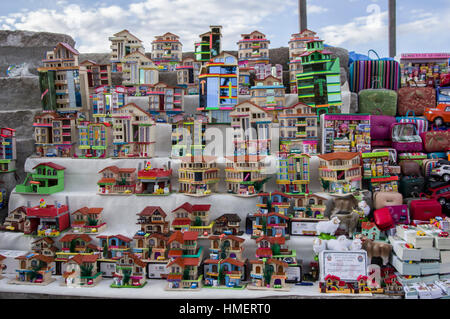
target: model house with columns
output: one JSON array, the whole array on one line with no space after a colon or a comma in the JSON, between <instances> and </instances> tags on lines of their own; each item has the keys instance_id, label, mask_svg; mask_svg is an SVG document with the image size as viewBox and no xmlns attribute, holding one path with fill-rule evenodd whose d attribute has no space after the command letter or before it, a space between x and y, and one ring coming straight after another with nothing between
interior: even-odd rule
<instances>
[{"instance_id":1,"label":"model house with columns","mask_svg":"<svg viewBox=\"0 0 450 319\"><path fill-rule=\"evenodd\" d=\"M179 192L189 196L200 197L209 195L217 191L217 184L219 181L219 169L217 165L215 157L197 156L188 156L181 158L181 163L178 172L179 188Z\"/></svg>"},{"instance_id":2,"label":"model house with columns","mask_svg":"<svg viewBox=\"0 0 450 319\"><path fill-rule=\"evenodd\" d=\"M9 128L0 128L0 174L15 171L16 167L15 168L15 163L17 158L16 139L16 130Z\"/></svg>"},{"instance_id":3,"label":"model house with columns","mask_svg":"<svg viewBox=\"0 0 450 319\"><path fill-rule=\"evenodd\" d=\"M170 32L166 32L166 33L160 36L155 36L155 39L152 43L152 59L155 63L163 71L174 71L178 63L182 61L182 43L179 41L180 37Z\"/></svg>"},{"instance_id":4,"label":"model house with columns","mask_svg":"<svg viewBox=\"0 0 450 319\"><path fill-rule=\"evenodd\" d=\"M304 194L309 193L310 173L310 155L306 154L292 154L280 152L278 156L279 166L276 183L277 183L281 192L291 194Z\"/></svg>"},{"instance_id":5,"label":"model house with columns","mask_svg":"<svg viewBox=\"0 0 450 319\"><path fill-rule=\"evenodd\" d=\"M277 78L271 75L261 80L255 80L255 85L250 88L251 102L252 102L271 113L275 121L278 119L277 115L280 110L286 106L285 90L282 79Z\"/></svg>"},{"instance_id":6,"label":"model house with columns","mask_svg":"<svg viewBox=\"0 0 450 319\"><path fill-rule=\"evenodd\" d=\"M258 192L265 191L265 183L268 181L269 177L263 174L264 168L263 161L265 157L246 155L244 156L227 156L226 159L227 162L225 171L226 175L226 187L228 192L243 197L250 197L257 196Z\"/></svg>"},{"instance_id":7,"label":"model house with columns","mask_svg":"<svg viewBox=\"0 0 450 319\"><path fill-rule=\"evenodd\" d=\"M171 158L176 158L188 156L201 156L206 145L205 134L208 122L208 117L201 115L192 116L180 114L175 116L171 119L172 123L172 147Z\"/></svg>"},{"instance_id":8,"label":"model house with columns","mask_svg":"<svg viewBox=\"0 0 450 319\"><path fill-rule=\"evenodd\" d=\"M238 57L240 62L245 61L248 66L251 67L256 64L268 64L270 60L269 55L269 47L270 41L266 37L266 35L256 30L248 34L241 34L241 39L237 42L238 48Z\"/></svg>"},{"instance_id":9,"label":"model house with columns","mask_svg":"<svg viewBox=\"0 0 450 319\"><path fill-rule=\"evenodd\" d=\"M221 42L222 34L221 32L222 26L212 25L210 27L210 31L204 33L199 35L200 41L195 43L195 52L194 52L196 60L203 63L209 61L213 58L221 53Z\"/></svg>"},{"instance_id":10,"label":"model house with columns","mask_svg":"<svg viewBox=\"0 0 450 319\"><path fill-rule=\"evenodd\" d=\"M159 82L149 87L147 94L149 98L149 113L157 119L157 120L165 122L169 122L169 119L174 116L183 112L183 98L184 90L179 87L170 86L163 82Z\"/></svg>"},{"instance_id":11,"label":"model house with columns","mask_svg":"<svg viewBox=\"0 0 450 319\"><path fill-rule=\"evenodd\" d=\"M155 63L149 58L144 54L139 51L136 51L125 56L121 59L122 69L122 84L126 86L153 85L159 82L159 70Z\"/></svg>"},{"instance_id":12,"label":"model house with columns","mask_svg":"<svg viewBox=\"0 0 450 319\"><path fill-rule=\"evenodd\" d=\"M145 50L142 41L132 34L127 30L123 30L110 37L109 40L111 43L111 51L110 60L112 68L112 72L122 72L122 68L121 61L125 56L136 51L145 54Z\"/></svg>"},{"instance_id":13,"label":"model house with columns","mask_svg":"<svg viewBox=\"0 0 450 319\"><path fill-rule=\"evenodd\" d=\"M201 62L197 62L194 58L185 58L176 66L177 76L177 86L184 88L184 95L197 95L199 91L198 78L201 66Z\"/></svg>"}]
</instances>

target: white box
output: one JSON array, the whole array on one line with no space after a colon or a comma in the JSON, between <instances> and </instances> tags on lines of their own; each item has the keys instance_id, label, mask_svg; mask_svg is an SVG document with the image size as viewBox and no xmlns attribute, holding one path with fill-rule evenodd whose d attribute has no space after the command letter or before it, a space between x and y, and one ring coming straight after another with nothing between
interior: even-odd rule
<instances>
[{"instance_id":1,"label":"white box","mask_svg":"<svg viewBox=\"0 0 450 319\"><path fill-rule=\"evenodd\" d=\"M442 265L438 262L422 262L420 263L421 275L428 275L439 274L440 272L440 265Z\"/></svg>"},{"instance_id":2,"label":"white box","mask_svg":"<svg viewBox=\"0 0 450 319\"><path fill-rule=\"evenodd\" d=\"M442 263L450 263L450 251L445 251L441 250L440 253L440 259Z\"/></svg>"},{"instance_id":3,"label":"white box","mask_svg":"<svg viewBox=\"0 0 450 319\"><path fill-rule=\"evenodd\" d=\"M405 247L406 243L405 241L398 237L389 236L388 238L393 248L394 253L398 256L399 259L404 260L420 261L421 259L421 251L417 249Z\"/></svg>"},{"instance_id":4,"label":"white box","mask_svg":"<svg viewBox=\"0 0 450 319\"><path fill-rule=\"evenodd\" d=\"M404 262L397 257L396 255L392 255L391 259L391 263L398 272L402 275L409 276L407 275L416 276L420 276L421 274L421 267L419 263L414 263L416 262L410 263Z\"/></svg>"}]
</instances>

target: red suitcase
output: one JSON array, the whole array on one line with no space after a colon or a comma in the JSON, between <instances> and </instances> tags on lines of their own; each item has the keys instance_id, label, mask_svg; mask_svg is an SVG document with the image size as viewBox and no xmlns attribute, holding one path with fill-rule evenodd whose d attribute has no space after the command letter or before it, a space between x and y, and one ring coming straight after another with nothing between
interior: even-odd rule
<instances>
[{"instance_id":1,"label":"red suitcase","mask_svg":"<svg viewBox=\"0 0 450 319\"><path fill-rule=\"evenodd\" d=\"M387 206L393 219L395 224L404 224L408 225L410 224L408 206L404 204L403 205L389 206Z\"/></svg>"},{"instance_id":2,"label":"red suitcase","mask_svg":"<svg viewBox=\"0 0 450 319\"><path fill-rule=\"evenodd\" d=\"M442 207L439 202L435 199L422 199L422 195L420 199L411 201L410 205L410 209L411 219L413 220L428 221L433 218L439 216L444 218L445 217L442 213Z\"/></svg>"},{"instance_id":3,"label":"red suitcase","mask_svg":"<svg viewBox=\"0 0 450 319\"><path fill-rule=\"evenodd\" d=\"M391 214L389 207L385 207L374 211L374 219L375 223L378 227L380 230L384 231L394 227L395 225L394 221Z\"/></svg>"}]
</instances>

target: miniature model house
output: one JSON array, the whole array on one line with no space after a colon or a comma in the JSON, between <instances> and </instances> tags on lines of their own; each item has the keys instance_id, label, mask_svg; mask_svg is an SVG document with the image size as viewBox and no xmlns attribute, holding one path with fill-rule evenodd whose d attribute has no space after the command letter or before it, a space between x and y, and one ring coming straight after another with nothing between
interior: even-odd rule
<instances>
[{"instance_id":1,"label":"miniature model house","mask_svg":"<svg viewBox=\"0 0 450 319\"><path fill-rule=\"evenodd\" d=\"M169 122L171 117L172 117L183 112L183 98L184 90L179 87L170 86L163 82L159 82L149 87L147 94L149 98L149 113L156 118L159 122Z\"/></svg>"},{"instance_id":2,"label":"miniature model house","mask_svg":"<svg viewBox=\"0 0 450 319\"><path fill-rule=\"evenodd\" d=\"M230 258L239 260L243 260L244 243L245 239L240 237L234 236L233 235L219 236L214 235L207 238L210 242L210 259L225 259Z\"/></svg>"},{"instance_id":3,"label":"miniature model house","mask_svg":"<svg viewBox=\"0 0 450 319\"><path fill-rule=\"evenodd\" d=\"M136 168L119 168L115 166L109 166L98 172L103 177L96 183L99 187L99 194L111 194L130 193L134 193L137 181L136 176Z\"/></svg>"},{"instance_id":4,"label":"miniature model house","mask_svg":"<svg viewBox=\"0 0 450 319\"><path fill-rule=\"evenodd\" d=\"M99 233L106 228L106 223L103 221L102 216L103 208L92 208L84 207L79 209L72 213L72 217L73 219L72 224L72 228L74 232L81 233Z\"/></svg>"},{"instance_id":5,"label":"miniature model house","mask_svg":"<svg viewBox=\"0 0 450 319\"><path fill-rule=\"evenodd\" d=\"M277 122L277 115L280 109L284 108L286 106L285 91L282 80L271 75L261 80L255 79L255 85L250 88L251 102L270 112L272 114L272 118Z\"/></svg>"},{"instance_id":6,"label":"miniature model house","mask_svg":"<svg viewBox=\"0 0 450 319\"><path fill-rule=\"evenodd\" d=\"M294 214L293 218L299 219L312 218L321 218L326 210L326 206L327 198L320 196L316 194L310 194L298 195L293 195L294 201Z\"/></svg>"},{"instance_id":7,"label":"miniature model house","mask_svg":"<svg viewBox=\"0 0 450 319\"><path fill-rule=\"evenodd\" d=\"M185 95L197 95L199 91L198 76L200 71L201 63L196 61L192 58L184 58L178 65L176 68L177 74L177 86L182 87Z\"/></svg>"},{"instance_id":8,"label":"miniature model house","mask_svg":"<svg viewBox=\"0 0 450 319\"><path fill-rule=\"evenodd\" d=\"M107 235L103 236L97 236L98 239L100 239L100 249L101 253L100 254L102 258L100 259L109 260L116 260L123 256L124 253L129 251L132 248L130 247L132 239L122 235Z\"/></svg>"},{"instance_id":9,"label":"miniature model house","mask_svg":"<svg viewBox=\"0 0 450 319\"><path fill-rule=\"evenodd\" d=\"M16 193L28 193L47 194L51 194L59 192L64 190L64 173L65 167L51 162L47 162L45 163L41 163L32 168L36 173L28 173L25 179L24 183L16 185Z\"/></svg>"},{"instance_id":10,"label":"miniature model house","mask_svg":"<svg viewBox=\"0 0 450 319\"><path fill-rule=\"evenodd\" d=\"M165 164L163 168L152 168L148 161L144 169L138 171L138 182L136 188L136 193L140 195L169 195L172 191L171 179L172 171L170 167L170 161L168 169Z\"/></svg>"},{"instance_id":11,"label":"miniature model house","mask_svg":"<svg viewBox=\"0 0 450 319\"><path fill-rule=\"evenodd\" d=\"M204 273L205 271L204 280L204 287L215 287L224 285L226 287L243 289L245 286L242 282L245 277L245 263L237 259L231 258L227 258L225 259L208 259L204 261Z\"/></svg>"},{"instance_id":12,"label":"miniature model house","mask_svg":"<svg viewBox=\"0 0 450 319\"><path fill-rule=\"evenodd\" d=\"M223 214L215 220L214 227L214 234L218 235L222 234L233 235L240 235L243 233L240 229L240 225L241 219L238 214Z\"/></svg>"},{"instance_id":13,"label":"miniature model house","mask_svg":"<svg viewBox=\"0 0 450 319\"><path fill-rule=\"evenodd\" d=\"M174 71L175 67L182 59L182 44L179 40L179 36L169 32L168 32L160 36L156 36L154 41L152 43L152 60L156 62L154 63L159 66L161 70Z\"/></svg>"},{"instance_id":14,"label":"miniature model house","mask_svg":"<svg viewBox=\"0 0 450 319\"><path fill-rule=\"evenodd\" d=\"M215 222L210 222L209 217L209 212L212 205L192 205L187 202L172 211L175 217L172 223L172 228L175 230L182 230L184 231L189 230L198 233L198 236L206 236L211 233Z\"/></svg>"},{"instance_id":15,"label":"miniature model house","mask_svg":"<svg viewBox=\"0 0 450 319\"><path fill-rule=\"evenodd\" d=\"M361 233L369 239L375 240L379 240L381 231L380 230L375 223L369 222L362 222L361 227Z\"/></svg>"},{"instance_id":16,"label":"miniature model house","mask_svg":"<svg viewBox=\"0 0 450 319\"><path fill-rule=\"evenodd\" d=\"M98 247L92 243L92 239L89 235L85 234L67 234L60 238L59 241L61 245L61 250L56 253L58 261L67 261L69 257L74 256L77 254L81 254L85 255L88 254L92 254L98 250Z\"/></svg>"},{"instance_id":17,"label":"miniature model house","mask_svg":"<svg viewBox=\"0 0 450 319\"><path fill-rule=\"evenodd\" d=\"M137 223L141 228L141 232L144 232L146 234L151 234L158 233L167 234L169 231L169 221L166 220L167 215L161 207L157 206L146 206L141 212L137 214L139 217Z\"/></svg>"},{"instance_id":18,"label":"miniature model house","mask_svg":"<svg viewBox=\"0 0 450 319\"><path fill-rule=\"evenodd\" d=\"M283 237L262 236L256 239L257 248L256 251L256 257L261 259L262 258L271 258L275 255L280 255L281 253L281 248L285 249L284 247L286 239Z\"/></svg>"},{"instance_id":19,"label":"miniature model house","mask_svg":"<svg viewBox=\"0 0 450 319\"><path fill-rule=\"evenodd\" d=\"M28 207L26 210L27 217L24 226L24 234L34 234L41 237L47 237L45 236L55 237L59 236L61 232L70 227L70 217L68 205L62 205L59 203L55 203L55 205L42 205L42 200L40 205L35 207Z\"/></svg>"},{"instance_id":20,"label":"miniature model house","mask_svg":"<svg viewBox=\"0 0 450 319\"><path fill-rule=\"evenodd\" d=\"M241 34L241 40L237 42L239 50L238 51L239 61L245 61L250 67L255 64L269 63L269 47L270 41L266 37L266 35L258 31L254 31L249 34Z\"/></svg>"},{"instance_id":21,"label":"miniature model house","mask_svg":"<svg viewBox=\"0 0 450 319\"><path fill-rule=\"evenodd\" d=\"M319 159L319 175L324 191L332 193L349 193L359 189L360 191L362 175L361 170L361 161L359 153L343 152L331 153L318 155Z\"/></svg>"},{"instance_id":22,"label":"miniature model house","mask_svg":"<svg viewBox=\"0 0 450 319\"><path fill-rule=\"evenodd\" d=\"M79 158L105 158L111 156L112 142L112 134L113 130L110 124L106 122L95 123L87 121L79 121L78 127L78 147L80 154L75 156Z\"/></svg>"},{"instance_id":23,"label":"miniature model house","mask_svg":"<svg viewBox=\"0 0 450 319\"><path fill-rule=\"evenodd\" d=\"M101 86L94 89L92 95L92 116L97 119L99 123L110 121L110 116L118 111L116 110L125 104L125 97L127 93L127 89L123 86Z\"/></svg>"},{"instance_id":24,"label":"miniature model house","mask_svg":"<svg viewBox=\"0 0 450 319\"><path fill-rule=\"evenodd\" d=\"M15 166L15 162L17 158L15 130L8 128L0 128L0 174L15 171L16 167Z\"/></svg>"},{"instance_id":25,"label":"miniature model house","mask_svg":"<svg viewBox=\"0 0 450 319\"><path fill-rule=\"evenodd\" d=\"M279 172L277 175L277 181L276 181L280 188L281 192L291 194L304 194L309 193L310 172L310 155L306 154L293 154L283 153L279 152Z\"/></svg>"},{"instance_id":26,"label":"miniature model house","mask_svg":"<svg viewBox=\"0 0 450 319\"><path fill-rule=\"evenodd\" d=\"M248 289L272 289L285 290L287 289L285 281L287 277L286 272L288 265L287 263L274 259L270 259L256 260L251 260L250 263L252 268L250 273L251 281L247 286Z\"/></svg>"},{"instance_id":27,"label":"miniature model house","mask_svg":"<svg viewBox=\"0 0 450 319\"><path fill-rule=\"evenodd\" d=\"M227 165L225 170L226 174L227 191L234 194L245 197L257 196L258 193L265 190L265 183L269 178L265 175L263 175L263 166L262 159L265 157L253 156L231 156L227 157Z\"/></svg>"},{"instance_id":28,"label":"miniature model house","mask_svg":"<svg viewBox=\"0 0 450 319\"><path fill-rule=\"evenodd\" d=\"M99 64L94 61L90 60L86 60L82 62L81 61L80 66L84 66L86 68L88 81L88 85L90 89L105 85L106 86L111 86L112 82L111 75L111 64Z\"/></svg>"},{"instance_id":29,"label":"miniature model house","mask_svg":"<svg viewBox=\"0 0 450 319\"><path fill-rule=\"evenodd\" d=\"M214 57L221 53L221 39L222 35L221 32L222 26L210 26L210 31L199 35L200 41L195 43L195 53L196 61L203 62L208 62Z\"/></svg>"},{"instance_id":30,"label":"miniature model house","mask_svg":"<svg viewBox=\"0 0 450 319\"><path fill-rule=\"evenodd\" d=\"M108 39L111 41L111 47L112 51L110 56L110 60L112 67L112 72L122 72L122 68L121 61L125 56L129 54L137 51L145 55L145 50L142 44L142 41L132 34L127 30L123 30L115 34Z\"/></svg>"},{"instance_id":31,"label":"miniature model house","mask_svg":"<svg viewBox=\"0 0 450 319\"><path fill-rule=\"evenodd\" d=\"M206 196L214 192L216 192L217 184L219 180L217 164L214 157L194 156L182 157L179 171L178 169L179 177L178 175L180 187L179 192L192 196Z\"/></svg>"},{"instance_id":32,"label":"miniature model house","mask_svg":"<svg viewBox=\"0 0 450 319\"><path fill-rule=\"evenodd\" d=\"M152 85L158 83L159 79L159 75L158 68L154 62L144 54L139 51L135 51L121 58L122 72L122 85L127 86Z\"/></svg>"},{"instance_id":33,"label":"miniature model house","mask_svg":"<svg viewBox=\"0 0 450 319\"><path fill-rule=\"evenodd\" d=\"M111 284L111 288L140 288L144 287L147 282L146 279L146 263L142 261L139 257L131 253L125 253L122 257L117 260L116 267L116 271L113 277L113 284Z\"/></svg>"},{"instance_id":34,"label":"miniature model house","mask_svg":"<svg viewBox=\"0 0 450 319\"><path fill-rule=\"evenodd\" d=\"M24 230L24 226L26 218L26 208L25 206L21 206L9 212L7 217L5 219L2 226L0 228L2 230L8 231L23 232Z\"/></svg>"},{"instance_id":35,"label":"miniature model house","mask_svg":"<svg viewBox=\"0 0 450 319\"><path fill-rule=\"evenodd\" d=\"M40 254L41 255L55 258L56 257L56 253L59 249L53 244L55 243L53 239L49 237L42 237L44 238L40 238L32 243L32 248L31 248L36 254Z\"/></svg>"},{"instance_id":36,"label":"miniature model house","mask_svg":"<svg viewBox=\"0 0 450 319\"><path fill-rule=\"evenodd\" d=\"M168 246L169 236L159 233L152 233L149 235L139 230L133 238L135 245L132 252L141 258L152 262L161 263L167 263L168 259Z\"/></svg>"},{"instance_id":37,"label":"miniature model house","mask_svg":"<svg viewBox=\"0 0 450 319\"><path fill-rule=\"evenodd\" d=\"M54 267L54 258L46 256L33 253L29 253L31 254L21 256L14 258L19 261L19 267L20 268L16 269L17 274L15 280L12 280L8 283L13 284L43 285L47 285L55 280L52 276L52 272Z\"/></svg>"},{"instance_id":38,"label":"miniature model house","mask_svg":"<svg viewBox=\"0 0 450 319\"><path fill-rule=\"evenodd\" d=\"M62 276L64 280L64 284L69 287L92 287L98 284L102 279L102 272L98 271L97 264L97 260L99 257L99 255L88 255L78 254L69 259L66 263L66 269Z\"/></svg>"},{"instance_id":39,"label":"miniature model house","mask_svg":"<svg viewBox=\"0 0 450 319\"><path fill-rule=\"evenodd\" d=\"M206 127L208 123L208 118L199 114L197 117L177 115L172 118L172 150L171 157L174 158L189 156L198 156L202 155L206 144L205 135Z\"/></svg>"}]
</instances>

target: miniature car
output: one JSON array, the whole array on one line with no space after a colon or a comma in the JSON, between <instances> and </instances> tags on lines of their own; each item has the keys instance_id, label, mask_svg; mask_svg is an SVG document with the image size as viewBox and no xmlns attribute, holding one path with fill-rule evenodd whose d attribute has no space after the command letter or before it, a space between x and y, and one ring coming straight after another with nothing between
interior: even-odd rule
<instances>
[{"instance_id":1,"label":"miniature car","mask_svg":"<svg viewBox=\"0 0 450 319\"><path fill-rule=\"evenodd\" d=\"M235 285L235 283L233 282L228 282L226 286L229 287L234 287Z\"/></svg>"},{"instance_id":2,"label":"miniature car","mask_svg":"<svg viewBox=\"0 0 450 319\"><path fill-rule=\"evenodd\" d=\"M419 230L419 231L416 232L416 235L419 236L425 236L426 235L425 232Z\"/></svg>"},{"instance_id":3,"label":"miniature car","mask_svg":"<svg viewBox=\"0 0 450 319\"><path fill-rule=\"evenodd\" d=\"M438 104L436 108L426 108L424 114L428 121L433 122L436 126L440 126L446 123L450 122L450 104L449 104L442 103Z\"/></svg>"},{"instance_id":4,"label":"miniature car","mask_svg":"<svg viewBox=\"0 0 450 319\"><path fill-rule=\"evenodd\" d=\"M445 205L450 199L450 185L446 185L434 188L430 188L426 191L425 192L425 196L428 198L436 199L441 205Z\"/></svg>"},{"instance_id":5,"label":"miniature car","mask_svg":"<svg viewBox=\"0 0 450 319\"><path fill-rule=\"evenodd\" d=\"M12 226L8 226L4 228L11 231L13 231L16 229Z\"/></svg>"},{"instance_id":6,"label":"miniature car","mask_svg":"<svg viewBox=\"0 0 450 319\"><path fill-rule=\"evenodd\" d=\"M159 256L158 255L157 260L165 260L165 257L163 256Z\"/></svg>"},{"instance_id":7,"label":"miniature car","mask_svg":"<svg viewBox=\"0 0 450 319\"><path fill-rule=\"evenodd\" d=\"M438 236L441 237L449 237L449 233L447 232L440 232Z\"/></svg>"},{"instance_id":8,"label":"miniature car","mask_svg":"<svg viewBox=\"0 0 450 319\"><path fill-rule=\"evenodd\" d=\"M191 289L195 289L198 288L198 283L195 283L195 282L191 284Z\"/></svg>"},{"instance_id":9,"label":"miniature car","mask_svg":"<svg viewBox=\"0 0 450 319\"><path fill-rule=\"evenodd\" d=\"M445 182L449 182L450 180L450 165L443 165L432 169L431 174L433 176L438 176L444 180Z\"/></svg>"}]
</instances>

